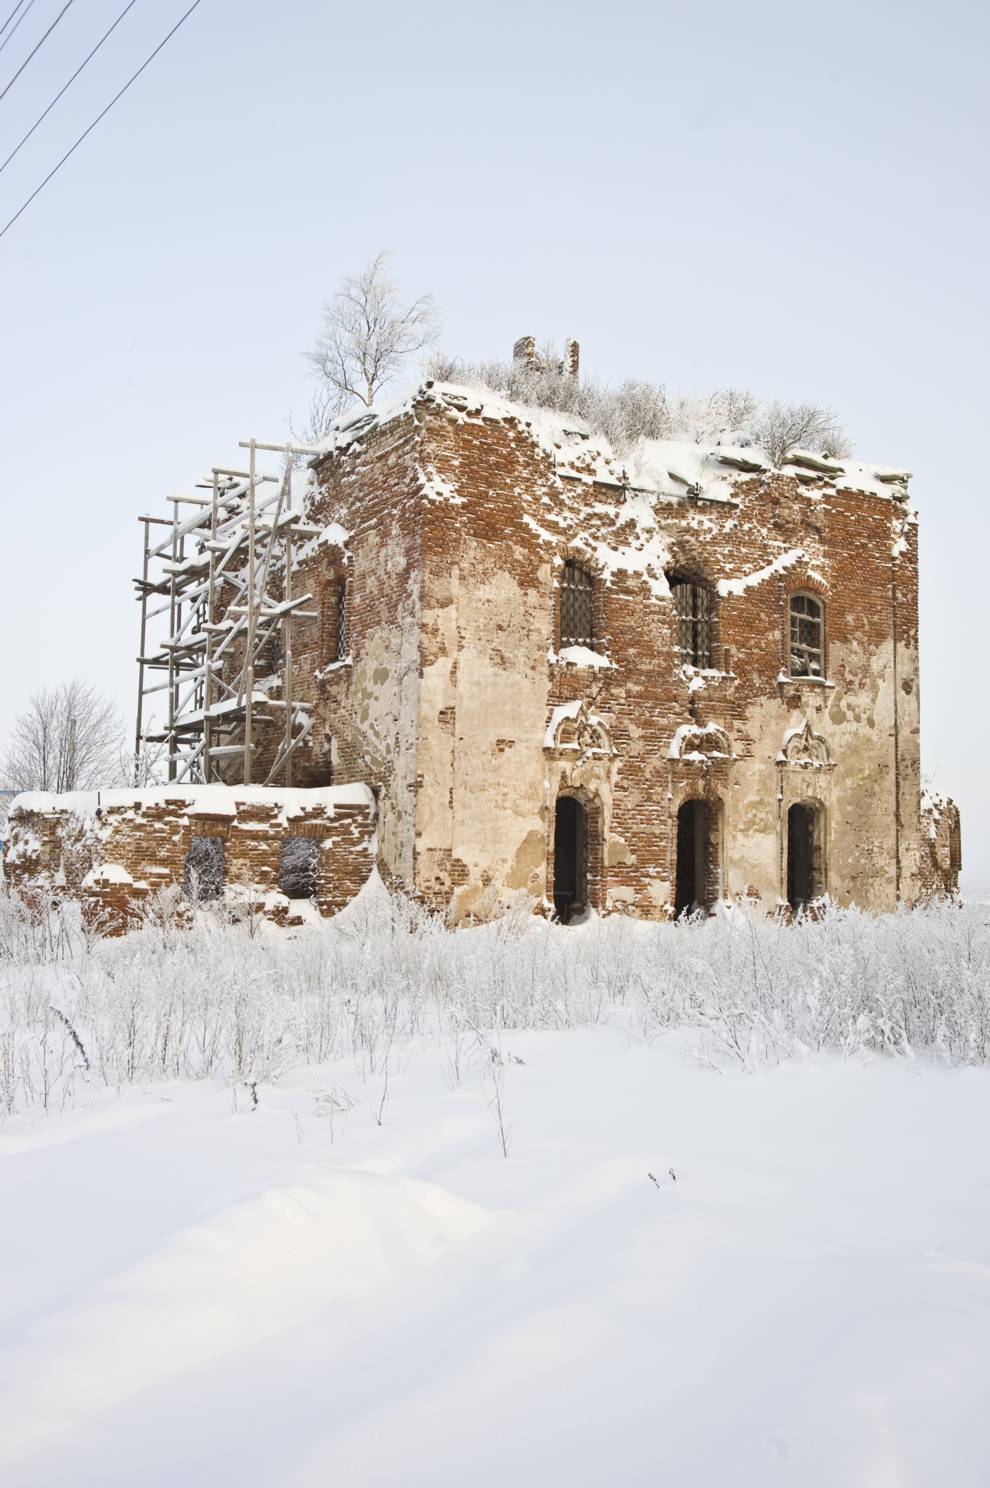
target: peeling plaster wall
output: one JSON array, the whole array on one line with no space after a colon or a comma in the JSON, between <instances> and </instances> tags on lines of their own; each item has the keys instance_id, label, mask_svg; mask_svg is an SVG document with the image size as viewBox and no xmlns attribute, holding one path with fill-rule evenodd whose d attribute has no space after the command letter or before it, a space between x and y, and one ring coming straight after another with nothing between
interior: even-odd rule
<instances>
[{"instance_id":1,"label":"peeling plaster wall","mask_svg":"<svg viewBox=\"0 0 990 1488\"><path fill-rule=\"evenodd\" d=\"M541 899L545 888L546 839L544 735L547 692L549 558L534 553L533 535L523 522L524 491L552 485L534 458L531 442L509 425L498 425L502 437L493 438L487 426L441 415L428 417L426 439L430 468L441 490L456 489L459 501L425 499L423 523L423 675L420 700L416 886L428 901L438 907L453 903L457 917L475 911L489 888L500 898L520 888Z\"/></svg>"},{"instance_id":2,"label":"peeling plaster wall","mask_svg":"<svg viewBox=\"0 0 990 1488\"><path fill-rule=\"evenodd\" d=\"M307 509L308 520L342 529L347 538L305 548L293 576L293 592L314 594L319 618L307 624L299 646L297 696L314 704L314 730L299 767L300 784L324 782L328 739L333 781L366 783L380 792L379 865L384 877L414 883L414 820L416 807L417 725L420 678L420 596L421 478L418 461L421 429L411 412L316 464L314 491ZM329 641L336 628L337 580L346 578L346 659L329 665Z\"/></svg>"}]
</instances>

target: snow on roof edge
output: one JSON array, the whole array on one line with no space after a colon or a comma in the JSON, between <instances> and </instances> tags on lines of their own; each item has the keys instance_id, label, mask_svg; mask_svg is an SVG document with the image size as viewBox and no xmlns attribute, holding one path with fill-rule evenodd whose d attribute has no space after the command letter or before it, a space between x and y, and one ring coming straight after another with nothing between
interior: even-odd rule
<instances>
[{"instance_id":1,"label":"snow on roof edge","mask_svg":"<svg viewBox=\"0 0 990 1488\"><path fill-rule=\"evenodd\" d=\"M912 474L902 468L849 459L829 459L792 449L781 468L774 465L765 451L754 446L739 447L728 434L723 443L703 444L686 438L659 441L645 440L626 458L619 456L608 439L577 414L519 403L483 384L426 380L389 400L336 421L310 465L360 445L368 434L413 411L417 405L433 404L466 417L516 420L552 458L559 473L674 496L692 493L708 499L727 499L734 484L764 470L794 475L794 467L802 467L805 476L837 489L903 500ZM741 452L748 468L739 466Z\"/></svg>"}]
</instances>

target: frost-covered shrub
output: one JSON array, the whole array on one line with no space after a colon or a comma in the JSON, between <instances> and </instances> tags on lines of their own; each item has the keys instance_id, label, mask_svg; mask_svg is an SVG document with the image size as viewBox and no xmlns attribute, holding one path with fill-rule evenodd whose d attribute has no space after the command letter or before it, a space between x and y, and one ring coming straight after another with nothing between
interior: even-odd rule
<instances>
[{"instance_id":1,"label":"frost-covered shrub","mask_svg":"<svg viewBox=\"0 0 990 1488\"><path fill-rule=\"evenodd\" d=\"M682 439L711 445L731 435L733 443L752 443L765 451L779 465L789 450L799 447L837 456L850 454L848 436L832 410L807 403L762 402L746 390L726 388L701 396L669 395L663 386L639 379L628 379L613 386L564 374L561 354L549 345L533 360L463 362L437 353L427 364L427 375L441 381L480 383L514 401L579 417L607 438L620 455L629 455L643 439Z\"/></svg>"},{"instance_id":2,"label":"frost-covered shrub","mask_svg":"<svg viewBox=\"0 0 990 1488\"><path fill-rule=\"evenodd\" d=\"M275 931L256 934L220 909L191 912L180 896L155 903L143 928L121 939L87 939L69 908L28 906L0 897L0 1112L71 1105L87 1082L119 1088L135 1081L182 1078L271 1082L289 1068L350 1058L365 1077L387 1070L391 1052L428 1039L439 1045L453 1084L462 1077L464 1062L502 1030L575 1028L618 1017L635 1037L654 1040L683 1029L705 1060L748 1067L813 1051L927 1057L951 1064L990 1063L990 917L985 909L939 904L880 918L838 908L790 927L737 908L678 925L645 924L620 916L573 928L554 927L517 909L501 921L455 932L408 900L362 897L339 920L292 937Z\"/></svg>"}]
</instances>

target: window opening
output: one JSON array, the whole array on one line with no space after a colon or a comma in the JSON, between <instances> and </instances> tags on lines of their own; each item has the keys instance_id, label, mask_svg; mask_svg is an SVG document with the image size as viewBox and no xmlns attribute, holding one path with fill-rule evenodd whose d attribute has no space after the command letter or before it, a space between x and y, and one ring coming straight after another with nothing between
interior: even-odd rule
<instances>
[{"instance_id":1,"label":"window opening","mask_svg":"<svg viewBox=\"0 0 990 1488\"><path fill-rule=\"evenodd\" d=\"M824 646L823 607L820 601L809 595L798 594L791 597L789 605L790 675L794 677L820 677L824 675Z\"/></svg>"},{"instance_id":2,"label":"window opening","mask_svg":"<svg viewBox=\"0 0 990 1488\"><path fill-rule=\"evenodd\" d=\"M707 585L688 579L674 578L669 580L677 621L677 642L682 664L704 669L714 667L715 607L713 592Z\"/></svg>"},{"instance_id":3,"label":"window opening","mask_svg":"<svg viewBox=\"0 0 990 1488\"><path fill-rule=\"evenodd\" d=\"M282 843L278 883L280 891L289 899L311 899L316 895L319 840L304 836L290 836Z\"/></svg>"},{"instance_id":4,"label":"window opening","mask_svg":"<svg viewBox=\"0 0 990 1488\"><path fill-rule=\"evenodd\" d=\"M593 617L593 580L591 575L574 560L565 560L561 580L560 611L560 647L579 646L593 649L594 634Z\"/></svg>"},{"instance_id":5,"label":"window opening","mask_svg":"<svg viewBox=\"0 0 990 1488\"><path fill-rule=\"evenodd\" d=\"M205 902L217 901L221 896L225 877L225 854L224 839L217 837L193 836L184 863L184 892L188 898Z\"/></svg>"},{"instance_id":6,"label":"window opening","mask_svg":"<svg viewBox=\"0 0 990 1488\"><path fill-rule=\"evenodd\" d=\"M553 897L556 914L560 922L566 924L587 905L587 819L584 805L575 797L563 796L557 799L555 812Z\"/></svg>"},{"instance_id":7,"label":"window opening","mask_svg":"<svg viewBox=\"0 0 990 1488\"><path fill-rule=\"evenodd\" d=\"M676 918L707 907L709 902L708 884L712 843L710 812L705 801L694 799L683 803L677 814L677 830L674 909Z\"/></svg>"},{"instance_id":8,"label":"window opening","mask_svg":"<svg viewBox=\"0 0 990 1488\"><path fill-rule=\"evenodd\" d=\"M788 809L787 824L787 899L793 911L797 912L806 907L824 893L821 841L821 809L806 803L795 803Z\"/></svg>"},{"instance_id":9,"label":"window opening","mask_svg":"<svg viewBox=\"0 0 990 1488\"><path fill-rule=\"evenodd\" d=\"M328 580L324 593L322 608L323 641L328 664L344 659L346 652L346 608L347 586L346 579L341 578Z\"/></svg>"},{"instance_id":10,"label":"window opening","mask_svg":"<svg viewBox=\"0 0 990 1488\"><path fill-rule=\"evenodd\" d=\"M336 633L336 660L343 660L347 654L346 637L346 608L347 586L346 579L341 579L337 590Z\"/></svg>"}]
</instances>

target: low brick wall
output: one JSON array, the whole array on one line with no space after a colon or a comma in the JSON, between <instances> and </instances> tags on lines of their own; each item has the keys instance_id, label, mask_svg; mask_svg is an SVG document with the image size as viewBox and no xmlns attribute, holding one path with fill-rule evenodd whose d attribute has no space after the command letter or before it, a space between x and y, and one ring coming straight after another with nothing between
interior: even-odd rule
<instances>
[{"instance_id":1,"label":"low brick wall","mask_svg":"<svg viewBox=\"0 0 990 1488\"><path fill-rule=\"evenodd\" d=\"M195 837L222 840L224 899L253 907L279 924L298 922L300 905L280 891L284 844L297 837L315 840L312 902L321 915L330 916L342 909L365 883L375 863L375 801L369 788L359 785L298 790L214 785L51 795L26 794L13 801L3 870L10 885L25 893L42 889L79 899L88 917L106 926L110 933L122 933L139 919L143 905L160 889L186 884L186 860Z\"/></svg>"}]
</instances>

